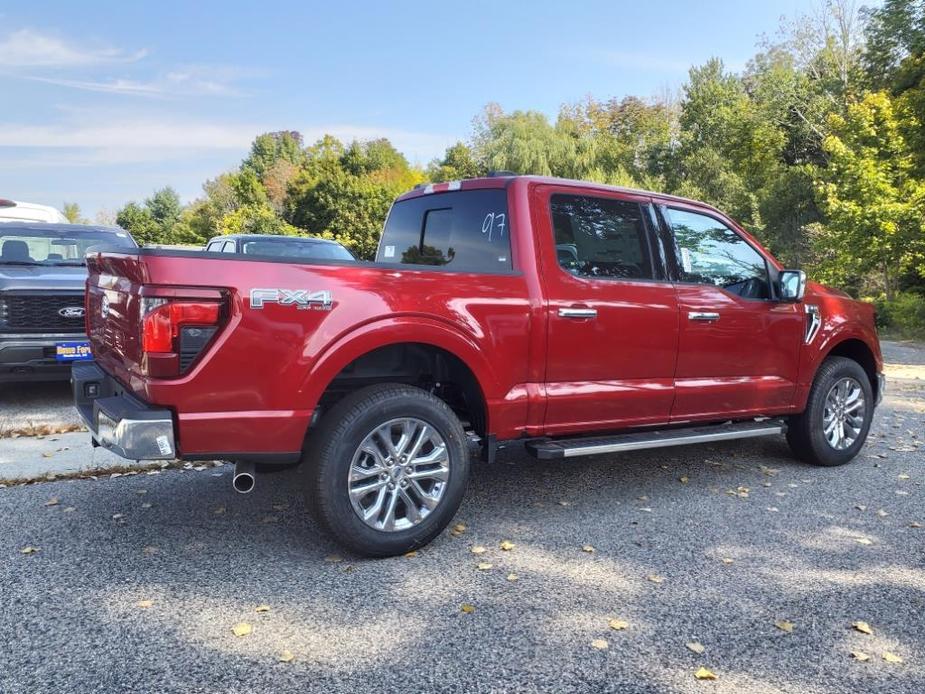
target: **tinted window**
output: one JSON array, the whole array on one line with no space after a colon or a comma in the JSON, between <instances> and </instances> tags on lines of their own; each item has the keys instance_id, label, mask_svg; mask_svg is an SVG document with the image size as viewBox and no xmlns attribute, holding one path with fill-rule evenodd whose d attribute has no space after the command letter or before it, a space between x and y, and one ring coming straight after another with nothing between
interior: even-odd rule
<instances>
[{"instance_id":1,"label":"tinted window","mask_svg":"<svg viewBox=\"0 0 925 694\"><path fill-rule=\"evenodd\" d=\"M242 242L242 253L251 254L310 259L354 260L353 256L341 244L314 241L295 239L260 239Z\"/></svg>"},{"instance_id":2,"label":"tinted window","mask_svg":"<svg viewBox=\"0 0 925 694\"><path fill-rule=\"evenodd\" d=\"M709 216L670 208L668 215L679 253L679 263L682 281L713 284L746 298L764 299L769 297L767 268L764 258L738 234L721 222Z\"/></svg>"},{"instance_id":3,"label":"tinted window","mask_svg":"<svg viewBox=\"0 0 925 694\"><path fill-rule=\"evenodd\" d=\"M489 189L435 193L401 201L394 204L387 220L376 258L377 262L445 266L454 270L477 272L497 272L511 269L510 220L507 209L507 192L502 189Z\"/></svg>"},{"instance_id":4,"label":"tinted window","mask_svg":"<svg viewBox=\"0 0 925 694\"><path fill-rule=\"evenodd\" d=\"M0 264L40 264L44 265L63 264L84 264L87 251L124 250L138 247L128 233L121 230L97 229L90 227L78 227L73 229L41 224L25 226L7 222L0 224Z\"/></svg>"},{"instance_id":5,"label":"tinted window","mask_svg":"<svg viewBox=\"0 0 925 694\"><path fill-rule=\"evenodd\" d=\"M551 197L551 210L557 255L560 266L575 275L600 278L649 279L654 278L647 240L647 234L640 205L632 202L594 197L556 194Z\"/></svg>"}]
</instances>

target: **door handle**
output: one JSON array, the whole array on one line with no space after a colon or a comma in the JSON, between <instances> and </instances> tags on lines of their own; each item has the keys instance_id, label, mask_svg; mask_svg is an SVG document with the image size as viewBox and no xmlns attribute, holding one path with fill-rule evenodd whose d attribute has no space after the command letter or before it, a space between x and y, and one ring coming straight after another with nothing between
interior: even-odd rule
<instances>
[{"instance_id":1,"label":"door handle","mask_svg":"<svg viewBox=\"0 0 925 694\"><path fill-rule=\"evenodd\" d=\"M597 310L592 308L558 308L558 314L560 317L577 319L589 319L597 317Z\"/></svg>"},{"instance_id":2,"label":"door handle","mask_svg":"<svg viewBox=\"0 0 925 694\"><path fill-rule=\"evenodd\" d=\"M720 314L716 312L698 312L692 311L688 313L688 318L693 321L710 322L714 322L719 320Z\"/></svg>"}]
</instances>

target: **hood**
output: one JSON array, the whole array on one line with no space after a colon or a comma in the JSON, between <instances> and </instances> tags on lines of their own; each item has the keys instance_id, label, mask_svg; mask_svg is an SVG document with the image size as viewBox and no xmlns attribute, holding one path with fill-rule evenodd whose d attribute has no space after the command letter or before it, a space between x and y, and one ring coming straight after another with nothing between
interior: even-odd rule
<instances>
[{"instance_id":1,"label":"hood","mask_svg":"<svg viewBox=\"0 0 925 694\"><path fill-rule=\"evenodd\" d=\"M84 291L87 274L87 267L79 266L61 266L15 265L0 263L0 291L11 290L25 291L34 290L45 290Z\"/></svg>"},{"instance_id":2,"label":"hood","mask_svg":"<svg viewBox=\"0 0 925 694\"><path fill-rule=\"evenodd\" d=\"M853 300L851 296L842 290L835 288L813 281L807 281L806 294L808 295L823 296L827 295Z\"/></svg>"}]
</instances>

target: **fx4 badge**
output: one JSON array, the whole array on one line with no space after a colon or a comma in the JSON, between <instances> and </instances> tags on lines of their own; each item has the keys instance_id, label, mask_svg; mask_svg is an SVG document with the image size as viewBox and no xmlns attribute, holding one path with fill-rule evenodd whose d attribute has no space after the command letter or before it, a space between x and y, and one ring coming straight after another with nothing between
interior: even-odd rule
<instances>
[{"instance_id":1,"label":"fx4 badge","mask_svg":"<svg viewBox=\"0 0 925 694\"><path fill-rule=\"evenodd\" d=\"M282 306L294 306L298 309L303 310L312 309L330 311L333 305L331 291L313 291L301 289L265 288L255 288L250 290L249 302L252 309L262 310L267 303L276 303Z\"/></svg>"}]
</instances>

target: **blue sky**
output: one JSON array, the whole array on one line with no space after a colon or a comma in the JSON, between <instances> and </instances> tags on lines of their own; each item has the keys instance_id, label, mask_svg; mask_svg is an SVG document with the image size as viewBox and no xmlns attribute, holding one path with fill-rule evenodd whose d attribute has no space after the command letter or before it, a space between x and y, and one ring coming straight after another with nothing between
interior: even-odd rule
<instances>
[{"instance_id":1,"label":"blue sky","mask_svg":"<svg viewBox=\"0 0 925 694\"><path fill-rule=\"evenodd\" d=\"M336 2L196 3L161 0L157 4L116 2L42 2L0 6L0 196L60 206L65 201L78 202L90 216L172 184L187 202L200 194L203 181L237 165L256 133L281 129L299 129L309 141L328 131L344 139L387 136L414 162L425 164L456 140L468 138L472 120L489 101L508 109L537 109L554 116L561 105L591 95L601 99L632 94L648 97L683 84L688 67L716 55L737 70L753 55L759 36L776 32L781 16L793 17L812 10L813 0L746 1L550 2Z\"/></svg>"}]
</instances>

